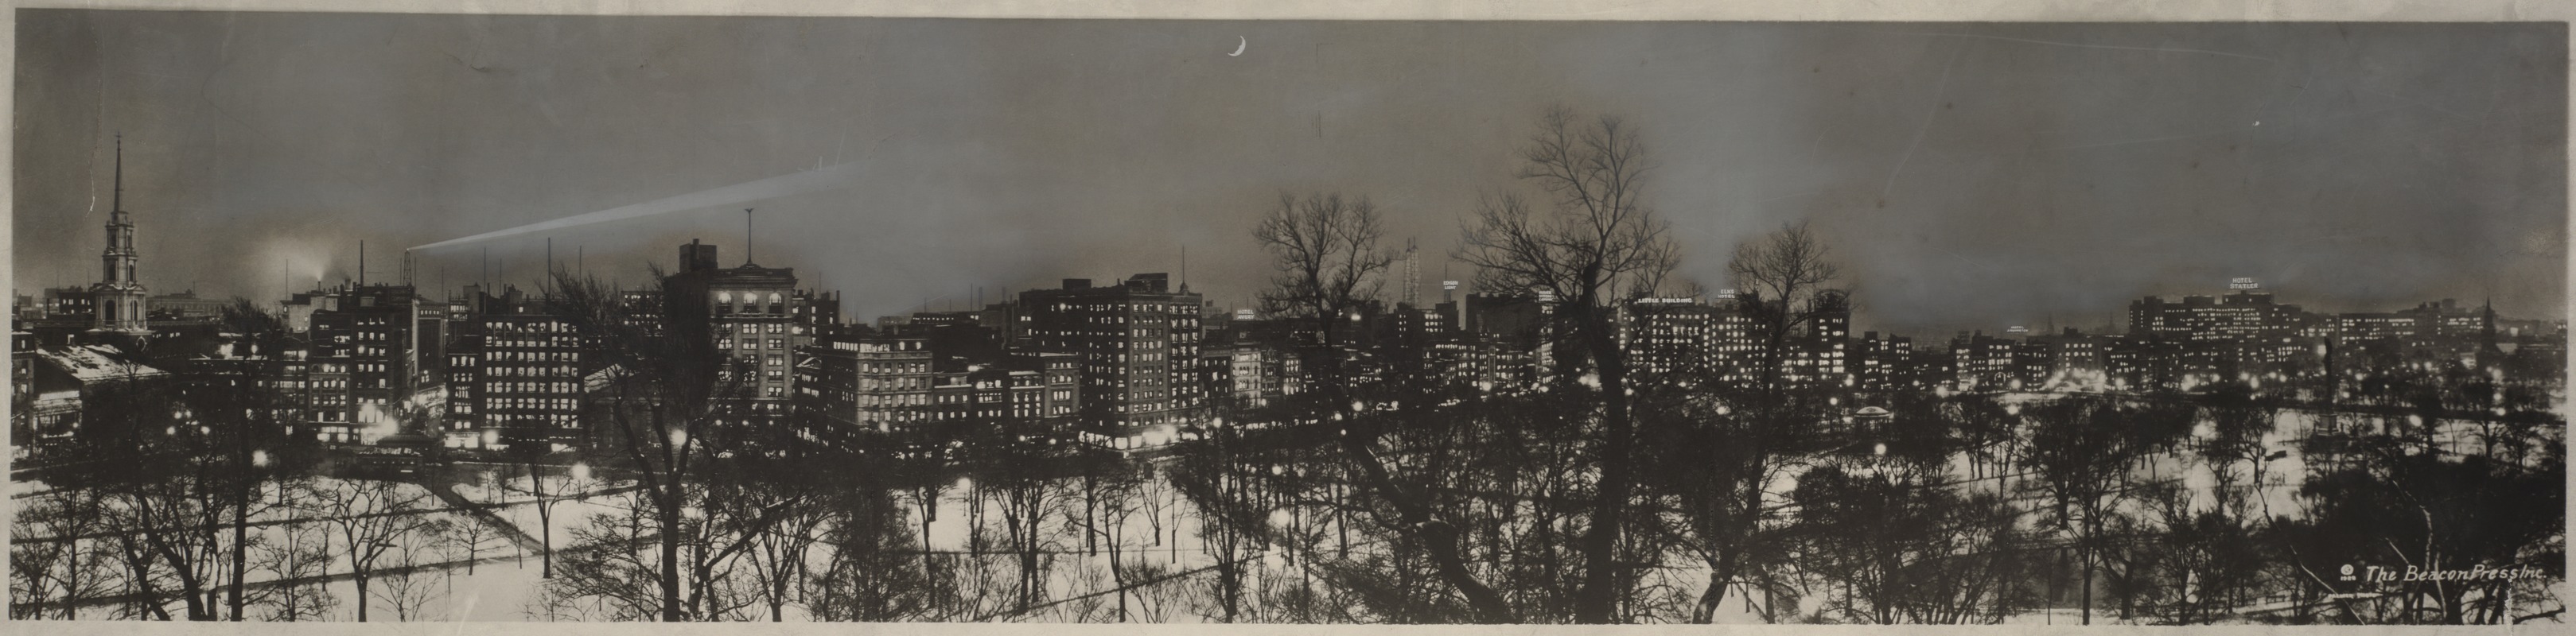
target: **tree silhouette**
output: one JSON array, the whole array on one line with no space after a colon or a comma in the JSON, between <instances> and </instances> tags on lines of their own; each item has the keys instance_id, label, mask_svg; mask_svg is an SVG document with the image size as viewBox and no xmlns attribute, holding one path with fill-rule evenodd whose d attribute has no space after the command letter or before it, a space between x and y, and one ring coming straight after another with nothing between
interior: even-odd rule
<instances>
[{"instance_id":1,"label":"tree silhouette","mask_svg":"<svg viewBox=\"0 0 2576 636\"><path fill-rule=\"evenodd\" d=\"M1635 425L1631 411L1627 361L1618 335L1618 304L1657 291L1677 262L1678 253L1663 222L1644 201L1644 182L1650 167L1638 131L1619 117L1603 115L1587 122L1569 108L1549 109L1540 119L1540 130L1520 151L1524 166L1518 176L1545 194L1537 203L1510 193L1486 196L1465 228L1456 258L1477 267L1482 287L1490 289L1537 289L1553 295L1563 339L1559 341L1560 390L1587 385L1600 405L1597 438L1599 477L1593 483L1588 521L1577 543L1583 563L1573 611L1577 622L1612 623L1638 568L1617 558L1636 482Z\"/></svg>"}]
</instances>

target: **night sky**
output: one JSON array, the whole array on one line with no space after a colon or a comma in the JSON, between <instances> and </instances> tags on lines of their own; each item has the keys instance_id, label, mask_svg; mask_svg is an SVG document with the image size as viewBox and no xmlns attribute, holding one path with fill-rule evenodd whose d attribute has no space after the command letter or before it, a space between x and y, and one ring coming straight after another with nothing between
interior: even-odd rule
<instances>
[{"instance_id":1,"label":"night sky","mask_svg":"<svg viewBox=\"0 0 2576 636\"><path fill-rule=\"evenodd\" d=\"M694 236L720 244L727 264L743 259L744 207L758 207L755 260L845 293L851 317L954 306L1068 278L1179 271L1220 305L1245 306L1268 271L1248 229L1283 191L1368 195L1386 213L1395 244L1418 239L1424 296L1472 273L1448 263L1460 222L1480 194L1518 189L1514 149L1549 104L1624 116L1640 127L1657 166L1648 195L1685 249L1684 274L1716 288L1736 243L1789 220L1811 220L1838 252L1860 308L1856 328L1927 334L2015 325L2101 327L2138 295L2224 292L2228 278L2248 277L2313 310L2391 310L2445 297L2493 301L2509 317L2562 316L2566 283L2565 30L2558 24L1888 24L1119 21L527 17L26 10L18 15L15 284L20 293L93 280L107 211L111 135L125 133L126 206L140 223L141 279L155 290L263 299L354 275L362 239L371 280L391 279L403 248L824 168L803 185L741 202L684 199L677 211L424 251L416 281L457 287L481 277L486 249L500 281L532 283L551 237L557 259L631 282Z\"/></svg>"}]
</instances>

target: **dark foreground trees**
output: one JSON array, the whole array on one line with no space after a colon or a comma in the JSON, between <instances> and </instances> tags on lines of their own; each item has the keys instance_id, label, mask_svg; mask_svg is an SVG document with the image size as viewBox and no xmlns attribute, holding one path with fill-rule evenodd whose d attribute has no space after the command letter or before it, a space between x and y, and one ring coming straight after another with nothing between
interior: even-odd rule
<instances>
[{"instance_id":1,"label":"dark foreground trees","mask_svg":"<svg viewBox=\"0 0 2576 636\"><path fill-rule=\"evenodd\" d=\"M1937 465L1872 455L1820 467L1803 475L1791 497L1799 506L1795 543L1806 557L1799 562L1819 587L1818 615L1840 621L1880 624L1911 623L1993 623L2031 607L2034 599L2027 583L2035 572L2029 552L2030 538L2021 526L2022 513L1996 493L1961 493L1951 487Z\"/></svg>"},{"instance_id":2,"label":"dark foreground trees","mask_svg":"<svg viewBox=\"0 0 2576 636\"><path fill-rule=\"evenodd\" d=\"M607 601L618 617L667 621L715 620L759 603L759 592L730 586L754 549L778 526L807 513L818 498L796 467L812 458L808 439L750 405L745 381L754 371L737 367L732 355L715 347L720 326L688 308L704 305L703 290L657 274L658 303L635 303L606 282L559 271L546 291L566 320L602 356L586 414L607 469L635 481L636 488L614 500L626 513L596 515L573 533L578 542L600 546L562 565L557 592ZM739 579L753 578L745 567Z\"/></svg>"},{"instance_id":3,"label":"dark foreground trees","mask_svg":"<svg viewBox=\"0 0 2576 636\"><path fill-rule=\"evenodd\" d=\"M1638 522L1630 510L1637 488L1637 428L1631 402L1630 370L1617 323L1622 302L1659 292L1680 257L1666 226L1646 200L1645 184L1651 165L1637 128L1617 116L1584 117L1567 108L1554 108L1542 115L1539 130L1521 150L1524 167L1518 176L1543 194L1533 199L1510 193L1487 196L1465 228L1456 258L1477 267L1480 287L1490 289L1532 289L1556 299L1554 327L1559 329L1556 390L1586 393L1598 411L1577 413L1565 425L1593 430L1597 475L1589 489L1590 507L1577 543L1581 560L1572 618L1579 622L1614 622L1642 571L1638 564L1619 558L1623 538Z\"/></svg>"}]
</instances>

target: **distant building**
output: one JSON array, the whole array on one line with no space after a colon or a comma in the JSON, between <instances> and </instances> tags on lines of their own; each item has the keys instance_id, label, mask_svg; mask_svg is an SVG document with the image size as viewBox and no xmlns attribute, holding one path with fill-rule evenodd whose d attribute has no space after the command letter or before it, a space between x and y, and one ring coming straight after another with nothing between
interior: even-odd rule
<instances>
[{"instance_id":1,"label":"distant building","mask_svg":"<svg viewBox=\"0 0 2576 636\"><path fill-rule=\"evenodd\" d=\"M42 289L42 298L39 304L40 310L47 319L60 320L75 319L83 323L93 322L96 313L95 294L92 290L84 287L60 287Z\"/></svg>"},{"instance_id":2,"label":"distant building","mask_svg":"<svg viewBox=\"0 0 2576 636\"><path fill-rule=\"evenodd\" d=\"M197 297L192 290L172 294L149 296L147 315L153 321L170 320L213 320L221 318L229 303L225 300Z\"/></svg>"},{"instance_id":3,"label":"distant building","mask_svg":"<svg viewBox=\"0 0 2576 636\"><path fill-rule=\"evenodd\" d=\"M1902 336L1889 336L1882 339L1877 331L1865 332L1858 342L1851 360L1851 368L1857 387L1866 390L1891 390L1921 388L1922 376L1917 369L1912 338Z\"/></svg>"},{"instance_id":4,"label":"distant building","mask_svg":"<svg viewBox=\"0 0 2576 636\"><path fill-rule=\"evenodd\" d=\"M1166 273L1136 274L1117 286L1094 287L1088 279L1065 279L1061 288L1023 291L1018 300L1029 319L1028 340L1038 350L1072 353L1081 357L1082 403L1113 429L1102 432L1116 438L1138 440L1145 428L1188 423L1206 410L1199 376L1202 297L1185 289L1172 289Z\"/></svg>"},{"instance_id":5,"label":"distant building","mask_svg":"<svg viewBox=\"0 0 2576 636\"><path fill-rule=\"evenodd\" d=\"M11 440L21 440L14 444L21 447L32 446L34 441L40 438L35 424L38 420L33 408L36 396L35 379L38 358L34 334L22 330L13 332L10 341L12 350L11 385L12 408L11 413Z\"/></svg>"},{"instance_id":6,"label":"distant building","mask_svg":"<svg viewBox=\"0 0 2576 636\"><path fill-rule=\"evenodd\" d=\"M2290 335L2299 327L2301 310L2297 306L2276 304L2271 293L2244 290L2218 297L2195 295L2183 297L2179 302L2169 302L2153 295L2134 302L2129 307L2130 333L2190 342L2215 342Z\"/></svg>"},{"instance_id":7,"label":"distant building","mask_svg":"<svg viewBox=\"0 0 2576 636\"><path fill-rule=\"evenodd\" d=\"M312 433L306 421L313 401L311 350L305 343L291 337L263 345L240 334L216 334L214 345L188 357L168 361L184 392L250 392L255 401L245 402L244 406L264 406L265 413L253 419L284 425L290 433L300 431Z\"/></svg>"},{"instance_id":8,"label":"distant building","mask_svg":"<svg viewBox=\"0 0 2576 636\"><path fill-rule=\"evenodd\" d=\"M1621 336L1624 351L1633 372L1647 375L1704 373L1711 366L1711 324L1719 312L1694 298L1639 298L1622 305Z\"/></svg>"},{"instance_id":9,"label":"distant building","mask_svg":"<svg viewBox=\"0 0 2576 636\"><path fill-rule=\"evenodd\" d=\"M166 386L174 377L167 371L109 345L78 345L58 348L40 348L32 353L26 381L31 393L24 425L31 434L24 445L35 446L62 440L78 434L91 409L113 406L109 401L122 394Z\"/></svg>"},{"instance_id":10,"label":"distant building","mask_svg":"<svg viewBox=\"0 0 2576 636\"><path fill-rule=\"evenodd\" d=\"M681 270L667 279L669 302L684 303L668 312L673 324L665 326L682 337L713 339L718 349L730 353L725 380L740 388L739 402L744 408L734 414L745 420L781 421L790 411L796 351L813 340L817 332L839 322L838 297L834 294L816 294L798 289L793 268L766 268L750 262L731 268L716 267L716 246L693 241L681 247Z\"/></svg>"},{"instance_id":11,"label":"distant building","mask_svg":"<svg viewBox=\"0 0 2576 636\"><path fill-rule=\"evenodd\" d=\"M1823 386L1844 386L1850 384L1846 357L1850 319L1850 310L1848 296L1840 290L1826 290L1816 295L1810 320L1791 343L1788 381L1794 385Z\"/></svg>"},{"instance_id":12,"label":"distant building","mask_svg":"<svg viewBox=\"0 0 2576 636\"><path fill-rule=\"evenodd\" d=\"M854 337L831 339L805 347L797 370L795 408L824 432L863 431L881 433L923 434L936 420L931 393L936 376L926 339L915 337Z\"/></svg>"},{"instance_id":13,"label":"distant building","mask_svg":"<svg viewBox=\"0 0 2576 636\"><path fill-rule=\"evenodd\" d=\"M520 443L578 444L585 432L580 419L586 397L585 378L603 365L553 299L527 296L513 287L496 296L471 286L449 352L447 393L449 425L446 435L450 446L484 448Z\"/></svg>"},{"instance_id":14,"label":"distant building","mask_svg":"<svg viewBox=\"0 0 2576 636\"><path fill-rule=\"evenodd\" d=\"M1845 386L1855 384L1849 327L1850 315L1847 298L1842 292L1830 290L1818 295L1807 309L1809 319L1781 337L1775 356L1773 334L1762 327L1761 315L1780 312L1779 304L1752 305L1760 300L1725 293L1715 306L1689 298L1648 298L1635 300L1622 307L1621 335L1632 371L1647 374L1685 374L1733 385L1748 385L1766 381L1767 365L1778 364L1778 380L1790 386Z\"/></svg>"},{"instance_id":15,"label":"distant building","mask_svg":"<svg viewBox=\"0 0 2576 636\"><path fill-rule=\"evenodd\" d=\"M951 439L988 426L1024 434L1055 434L1080 414L1080 358L1070 353L1035 353L1007 355L997 364L973 364L955 371L939 371L926 337L873 335L829 338L801 349L802 359L797 369L795 408L819 435L885 434L909 441Z\"/></svg>"},{"instance_id":16,"label":"distant building","mask_svg":"<svg viewBox=\"0 0 2576 636\"><path fill-rule=\"evenodd\" d=\"M2016 368L2014 359L2019 343L2010 339L1986 335L1981 331L1959 333L1949 344L1954 362L1955 382L1962 387L2005 387L2014 383Z\"/></svg>"},{"instance_id":17,"label":"distant building","mask_svg":"<svg viewBox=\"0 0 2576 636\"><path fill-rule=\"evenodd\" d=\"M2071 327L2058 332L2034 334L2025 339L2025 353L2018 362L2021 378L2032 386L2058 378L2099 374L2108 367L2103 337L2083 333L2079 330Z\"/></svg>"},{"instance_id":18,"label":"distant building","mask_svg":"<svg viewBox=\"0 0 2576 636\"><path fill-rule=\"evenodd\" d=\"M395 432L399 424L422 426L428 422L396 422L397 413L422 409L443 397L447 306L419 296L414 286L380 284L342 286L321 298L322 306L313 311L311 377L316 386L311 419L323 442L356 442Z\"/></svg>"},{"instance_id":19,"label":"distant building","mask_svg":"<svg viewBox=\"0 0 2576 636\"><path fill-rule=\"evenodd\" d=\"M1472 386L1482 391L1509 394L1527 390L1546 381L1553 374L1548 347L1554 327L1549 323L1554 313L1553 303L1535 295L1470 293L1456 309L1459 315L1457 336L1436 346L1434 354L1441 364L1448 365L1450 381L1457 386Z\"/></svg>"},{"instance_id":20,"label":"distant building","mask_svg":"<svg viewBox=\"0 0 2576 636\"><path fill-rule=\"evenodd\" d=\"M2392 312L2349 312L2336 315L2334 337L2339 341L2396 340L2410 340L2427 333L2417 316Z\"/></svg>"}]
</instances>

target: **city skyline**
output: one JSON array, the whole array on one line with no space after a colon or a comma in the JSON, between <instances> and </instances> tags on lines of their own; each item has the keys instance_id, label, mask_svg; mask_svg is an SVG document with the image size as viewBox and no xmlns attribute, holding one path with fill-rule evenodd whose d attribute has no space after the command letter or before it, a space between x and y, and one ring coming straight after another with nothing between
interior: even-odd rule
<instances>
[{"instance_id":1,"label":"city skyline","mask_svg":"<svg viewBox=\"0 0 2576 636\"><path fill-rule=\"evenodd\" d=\"M30 9L17 12L15 107L9 620L2085 625L2554 624L2566 620L2567 23L2003 23L1294 21L527 16Z\"/></svg>"},{"instance_id":2,"label":"city skyline","mask_svg":"<svg viewBox=\"0 0 2576 636\"><path fill-rule=\"evenodd\" d=\"M358 241L367 240L371 281L394 275L398 249L837 165L853 176L819 190L433 250L421 255L415 281L452 288L477 279L484 247L515 283L532 282L550 237L558 259L629 281L691 237L739 247L742 207L759 207L762 264L796 267L814 287L844 291L857 318L969 303L1070 278L1171 271L1222 306L1246 306L1265 271L1242 227L1283 191L1368 195L1387 210L1392 234L1422 243L1422 293L1473 273L1447 261L1457 222L1480 193L1511 189L1511 145L1548 102L1622 114L1642 126L1659 170L1649 193L1684 247L1683 274L1714 290L1734 242L1785 221L1810 220L1851 263L1858 328L1924 334L2025 325L2099 326L2136 296L2218 293L2229 278L2252 277L2318 311L2386 311L2449 297L2533 319L2563 314L2563 171L2561 61L2535 53L2548 28L2494 24L2496 38L2422 38L2414 25L1551 25L1472 23L1023 23L1019 22L201 14L32 11L20 25L28 42L21 89L94 98L34 100L21 110L18 293L90 282L95 239L98 230L108 136L125 132L143 282L155 291L268 299L353 274ZM555 53L529 48L545 28L621 40L621 45ZM2106 98L2100 74L2151 78L2206 105L2147 91ZM716 82L706 95L649 103L657 72L668 82ZM1456 91L1406 91L1402 68L1439 67ZM140 47L47 47L47 41L131 39L147 32L174 39ZM1682 76L1768 91L1749 103L1718 87L1676 85ZM288 61L287 47L348 49L332 62ZM817 69L846 52L866 70ZM1065 51L1064 58L1002 56L1027 48ZM680 69L662 52L696 46ZM2419 133L2370 136L2355 131L2393 126ZM2379 36L2335 42L2355 28ZM1479 72L1511 80L1475 86Z\"/></svg>"}]
</instances>

